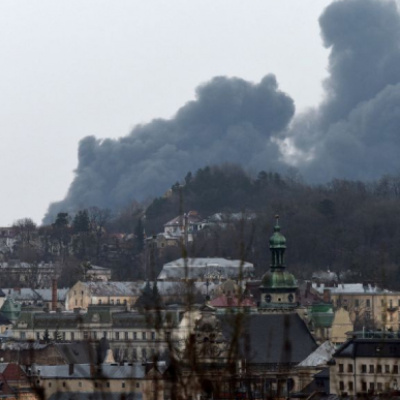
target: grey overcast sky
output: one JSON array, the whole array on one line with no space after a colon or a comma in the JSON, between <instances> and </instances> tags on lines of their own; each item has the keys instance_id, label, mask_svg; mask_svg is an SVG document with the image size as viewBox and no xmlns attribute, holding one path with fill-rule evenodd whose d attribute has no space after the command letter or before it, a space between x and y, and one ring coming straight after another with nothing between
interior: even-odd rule
<instances>
[{"instance_id":1,"label":"grey overcast sky","mask_svg":"<svg viewBox=\"0 0 400 400\"><path fill-rule=\"evenodd\" d=\"M169 118L185 103L193 98L196 86L216 76L239 77L256 82L269 73L275 74L280 87L295 100L297 112L318 104L322 95L321 83L326 74L328 52L322 45L318 22L319 15L331 0L128 0L57 0L1 0L0 5L0 96L2 196L0 212L0 226L11 225L17 218L30 217L40 223L49 203L63 198L72 180L77 163L78 141L87 135L115 138L127 135L135 125L158 117Z\"/></svg>"}]
</instances>

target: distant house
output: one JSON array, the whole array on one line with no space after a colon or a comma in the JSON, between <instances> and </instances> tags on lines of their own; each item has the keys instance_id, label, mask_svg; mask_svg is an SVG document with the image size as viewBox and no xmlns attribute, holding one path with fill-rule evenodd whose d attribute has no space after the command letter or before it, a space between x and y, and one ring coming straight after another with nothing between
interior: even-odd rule
<instances>
[{"instance_id":1,"label":"distant house","mask_svg":"<svg viewBox=\"0 0 400 400\"><path fill-rule=\"evenodd\" d=\"M336 310L341 307L349 312L352 323L358 328L370 328L387 329L397 331L400 324L400 292L396 292L381 288L375 284L365 283L341 283L333 286L329 286L319 283L312 283L312 289L321 294L328 300L332 302Z\"/></svg>"},{"instance_id":2,"label":"distant house","mask_svg":"<svg viewBox=\"0 0 400 400\"><path fill-rule=\"evenodd\" d=\"M51 287L52 279L57 276L57 269L55 265L51 263L32 263L22 262L19 260L10 260L7 262L0 262L0 278L1 282L8 282L10 285L13 284L21 286L27 286L36 288L43 287Z\"/></svg>"},{"instance_id":3,"label":"distant house","mask_svg":"<svg viewBox=\"0 0 400 400\"><path fill-rule=\"evenodd\" d=\"M103 282L84 282L78 281L75 285L68 290L66 297L66 310L72 310L75 308L81 308L86 309L90 305L125 305L129 308L134 305L141 293L144 283L142 282L117 282L113 281Z\"/></svg>"},{"instance_id":4,"label":"distant house","mask_svg":"<svg viewBox=\"0 0 400 400\"><path fill-rule=\"evenodd\" d=\"M98 266L94 265L91 265L86 271L86 277L88 280L95 281L101 281L106 282L110 280L111 280L111 269Z\"/></svg>"},{"instance_id":5,"label":"distant house","mask_svg":"<svg viewBox=\"0 0 400 400\"><path fill-rule=\"evenodd\" d=\"M201 229L200 223L201 219L199 215L196 211L190 211L187 213L176 217L164 224L164 231L153 236L147 238L146 241L148 247L155 247L159 249L165 248L169 246L178 246L182 243L188 243L193 242L195 234Z\"/></svg>"},{"instance_id":6,"label":"distant house","mask_svg":"<svg viewBox=\"0 0 400 400\"><path fill-rule=\"evenodd\" d=\"M236 280L240 278L244 280L250 279L254 274L254 268L253 264L239 260L233 260L222 258L191 258L185 259L181 258L165 264L164 265L157 279L161 281L179 281L187 279L191 279L205 282L206 281L218 281L230 279Z\"/></svg>"}]
</instances>

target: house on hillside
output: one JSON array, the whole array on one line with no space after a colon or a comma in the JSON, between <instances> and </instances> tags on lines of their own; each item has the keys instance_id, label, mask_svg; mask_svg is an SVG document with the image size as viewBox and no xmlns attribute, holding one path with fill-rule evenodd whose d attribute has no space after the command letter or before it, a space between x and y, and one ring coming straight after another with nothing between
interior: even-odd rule
<instances>
[{"instance_id":1,"label":"house on hillside","mask_svg":"<svg viewBox=\"0 0 400 400\"><path fill-rule=\"evenodd\" d=\"M222 258L181 258L165 264L164 265L157 279L161 281L180 281L189 279L206 282L207 281L221 281L229 279L238 280L240 279L244 281L249 280L254 274L254 267L252 263L239 260L233 260Z\"/></svg>"}]
</instances>

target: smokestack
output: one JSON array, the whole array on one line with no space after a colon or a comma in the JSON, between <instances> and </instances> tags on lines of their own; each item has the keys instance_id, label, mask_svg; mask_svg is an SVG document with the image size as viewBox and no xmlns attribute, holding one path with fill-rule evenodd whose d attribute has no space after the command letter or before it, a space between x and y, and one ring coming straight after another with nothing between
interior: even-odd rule
<instances>
[{"instance_id":1,"label":"smokestack","mask_svg":"<svg viewBox=\"0 0 400 400\"><path fill-rule=\"evenodd\" d=\"M54 311L58 310L57 309L57 299L58 301L57 294L57 280L58 279L54 278L52 280L52 305L51 309Z\"/></svg>"}]
</instances>

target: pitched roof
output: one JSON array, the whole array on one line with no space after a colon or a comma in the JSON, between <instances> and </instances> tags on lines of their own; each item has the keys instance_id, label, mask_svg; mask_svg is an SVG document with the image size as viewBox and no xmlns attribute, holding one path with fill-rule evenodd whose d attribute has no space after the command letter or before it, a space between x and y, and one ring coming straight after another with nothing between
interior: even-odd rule
<instances>
[{"instance_id":1,"label":"pitched roof","mask_svg":"<svg viewBox=\"0 0 400 400\"><path fill-rule=\"evenodd\" d=\"M366 339L356 338L348 341L341 346L334 355L334 357L351 357L349 358L366 357L389 358L400 357L400 340L398 339L383 338L373 339Z\"/></svg>"},{"instance_id":2,"label":"pitched roof","mask_svg":"<svg viewBox=\"0 0 400 400\"><path fill-rule=\"evenodd\" d=\"M246 315L244 319L243 331L240 336L240 350L241 356L246 358L247 363L252 364L298 364L317 348L316 343L304 322L296 313L291 314L254 314ZM232 317L218 316L221 320L221 325L225 336L229 341L234 336L236 327L232 324Z\"/></svg>"},{"instance_id":3,"label":"pitched roof","mask_svg":"<svg viewBox=\"0 0 400 400\"><path fill-rule=\"evenodd\" d=\"M71 365L46 365L34 366L33 373L39 373L40 369L40 376L42 379L51 378L56 378L61 379L65 378L72 379L83 379L85 378L90 379L97 376L104 379L130 379L135 378L137 379L144 378L145 374L145 367L140 363L134 363L130 364L121 365L105 364L98 365L88 364L74 364L71 372Z\"/></svg>"},{"instance_id":4,"label":"pitched roof","mask_svg":"<svg viewBox=\"0 0 400 400\"><path fill-rule=\"evenodd\" d=\"M335 351L335 346L328 341L327 341L322 344L304 360L297 366L302 367L313 367L322 365L327 363L332 357Z\"/></svg>"}]
</instances>

